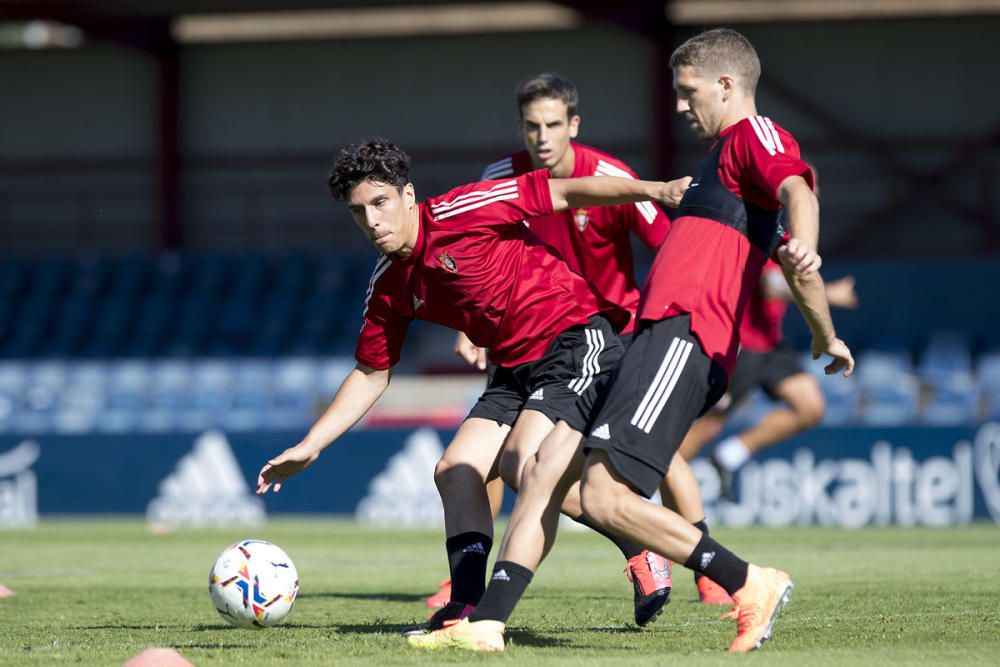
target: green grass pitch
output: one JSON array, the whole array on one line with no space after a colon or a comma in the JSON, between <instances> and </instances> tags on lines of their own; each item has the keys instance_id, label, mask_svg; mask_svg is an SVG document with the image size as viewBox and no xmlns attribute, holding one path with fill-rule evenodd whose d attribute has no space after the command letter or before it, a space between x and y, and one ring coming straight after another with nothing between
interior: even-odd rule
<instances>
[{"instance_id":1,"label":"green grass pitch","mask_svg":"<svg viewBox=\"0 0 1000 667\"><path fill-rule=\"evenodd\" d=\"M396 531L363 529L345 520L279 517L257 530L184 530L152 536L140 521L131 519L46 521L34 530L0 532L0 581L17 594L0 600L0 665L116 665L149 646L173 646L197 665L467 664L595 665L712 664L836 665L851 664L1000 664L1000 528L985 524L953 529L871 529L848 531L815 528L719 530L712 534L752 561L782 567L791 573L796 586L792 601L763 651L747 657L725 654L735 623L718 619L725 609L698 604L690 572L675 568L673 601L655 624L642 631L631 623L631 588L622 573L623 561L611 546L591 533L563 532L511 621L504 655L476 655L452 650L424 655L408 648L397 631L427 613L422 601L446 573L441 531ZM245 537L268 539L282 546L297 564L302 592L286 624L266 631L229 628L211 606L207 591L208 570L225 545Z\"/></svg>"}]
</instances>

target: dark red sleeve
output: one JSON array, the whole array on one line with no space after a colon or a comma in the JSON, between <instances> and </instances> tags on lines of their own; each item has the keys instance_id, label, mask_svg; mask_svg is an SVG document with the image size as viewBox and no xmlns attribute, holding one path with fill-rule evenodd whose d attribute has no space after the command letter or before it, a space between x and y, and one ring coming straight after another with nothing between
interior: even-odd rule
<instances>
[{"instance_id":1,"label":"dark red sleeve","mask_svg":"<svg viewBox=\"0 0 1000 667\"><path fill-rule=\"evenodd\" d=\"M378 264L369 289L363 317L363 324L356 343L355 357L358 362L377 370L386 370L397 364L400 359L402 347L412 318L399 313L399 309L394 305L390 285L395 274L379 275Z\"/></svg>"}]
</instances>

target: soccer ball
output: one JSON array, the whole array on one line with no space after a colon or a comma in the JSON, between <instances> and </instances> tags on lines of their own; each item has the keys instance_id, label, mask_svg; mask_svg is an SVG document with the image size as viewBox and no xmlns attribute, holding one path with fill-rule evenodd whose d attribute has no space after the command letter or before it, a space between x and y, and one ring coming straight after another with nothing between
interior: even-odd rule
<instances>
[{"instance_id":1,"label":"soccer ball","mask_svg":"<svg viewBox=\"0 0 1000 667\"><path fill-rule=\"evenodd\" d=\"M235 626L251 628L262 628L280 623L289 613L298 594L299 582L295 565L282 549L268 541L250 539L233 544L223 551L212 568L209 579L209 592L213 605L226 621Z\"/></svg>"}]
</instances>

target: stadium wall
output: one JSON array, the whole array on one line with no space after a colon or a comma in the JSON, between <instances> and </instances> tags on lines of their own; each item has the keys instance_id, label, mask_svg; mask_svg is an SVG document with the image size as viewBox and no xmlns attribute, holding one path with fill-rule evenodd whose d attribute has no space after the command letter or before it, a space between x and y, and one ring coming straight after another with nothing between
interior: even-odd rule
<instances>
[{"instance_id":1,"label":"stadium wall","mask_svg":"<svg viewBox=\"0 0 1000 667\"><path fill-rule=\"evenodd\" d=\"M39 515L93 513L146 513L153 527L259 523L267 513L354 513L364 523L399 526L438 524L443 519L432 477L434 464L454 431L425 429L415 430L374 430L349 432L315 465L276 494L258 498L249 490L260 465L284 443L296 442L298 434L285 432L242 434L205 433L135 436L48 436L36 438L0 437L0 526L31 526ZM974 428L826 428L807 433L764 453L741 472L739 503L721 503L718 476L702 458L693 463L711 520L737 526L759 523L772 526L819 524L855 528L867 525L912 525L949 526L988 518L1000 523L1000 423L987 423Z\"/></svg>"},{"instance_id":2,"label":"stadium wall","mask_svg":"<svg viewBox=\"0 0 1000 667\"><path fill-rule=\"evenodd\" d=\"M582 139L620 155L642 173L652 175L654 124L665 121L651 105L655 49L641 37L603 24L577 31L533 34L200 46L183 47L180 58L182 215L189 247L310 247L342 237L359 245L344 214L331 205L322 185L332 155L343 143L372 135L389 135L416 155L414 177L423 196L478 177L485 162L517 146L511 91L518 80L541 69L554 69L574 79L582 92ZM975 254L991 248L979 224L960 211L988 199L998 186L1000 154L995 143L977 153L974 146L995 137L997 120L989 81L1000 55L1000 43L988 37L1000 30L1000 16L971 19L741 26L760 50L766 75L760 90L760 110L793 131L823 175L824 243L833 248L846 240L856 252L868 254ZM0 113L0 231L4 252L32 249L145 249L155 244L153 173L156 76L153 62L134 50L90 43L76 50L0 54L0 85L7 93ZM690 172L703 150L677 122L677 170ZM947 172L914 191L906 175L932 174L964 154L973 156L959 178ZM859 232L852 225L908 191L920 205L891 210ZM790 90L822 113L811 112L779 90ZM933 198L920 195L944 180L945 187ZM851 135L837 135L830 123Z\"/></svg>"}]
</instances>

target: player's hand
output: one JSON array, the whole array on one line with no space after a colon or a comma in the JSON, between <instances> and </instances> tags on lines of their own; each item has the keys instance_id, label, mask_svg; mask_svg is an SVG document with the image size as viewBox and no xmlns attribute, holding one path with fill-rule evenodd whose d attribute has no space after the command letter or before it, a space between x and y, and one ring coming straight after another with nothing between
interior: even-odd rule
<instances>
[{"instance_id":1,"label":"player's hand","mask_svg":"<svg viewBox=\"0 0 1000 667\"><path fill-rule=\"evenodd\" d=\"M831 305L843 308L852 309L856 309L859 304L858 296L855 290L855 280L852 276L848 276L835 281L826 282L826 290L828 301Z\"/></svg>"},{"instance_id":2,"label":"player's hand","mask_svg":"<svg viewBox=\"0 0 1000 667\"><path fill-rule=\"evenodd\" d=\"M454 349L457 355L470 365L482 370L486 370L486 349L476 346L463 332L459 332L457 335Z\"/></svg>"},{"instance_id":3,"label":"player's hand","mask_svg":"<svg viewBox=\"0 0 1000 667\"><path fill-rule=\"evenodd\" d=\"M790 264L794 269L797 274L804 276L815 272L819 270L822 264L821 258L817 252L798 239L792 238L786 243L779 246L778 251L779 258L783 264Z\"/></svg>"},{"instance_id":4,"label":"player's hand","mask_svg":"<svg viewBox=\"0 0 1000 667\"><path fill-rule=\"evenodd\" d=\"M276 457L268 461L263 467L258 476L256 493L260 495L266 493L272 486L275 493L279 492L285 480L289 477L309 467L319 457L319 452L301 443L293 447L287 449Z\"/></svg>"},{"instance_id":5,"label":"player's hand","mask_svg":"<svg viewBox=\"0 0 1000 667\"><path fill-rule=\"evenodd\" d=\"M658 198L666 207L675 208L679 206L684 194L692 180L691 176L687 176L664 183Z\"/></svg>"},{"instance_id":6,"label":"player's hand","mask_svg":"<svg viewBox=\"0 0 1000 667\"><path fill-rule=\"evenodd\" d=\"M823 369L827 375L833 375L843 371L843 375L847 377L851 375L855 365L853 357L847 345L840 338L834 338L827 346L816 339L813 340L812 351L813 359L819 359L822 355L826 354L832 357L832 361Z\"/></svg>"}]
</instances>

